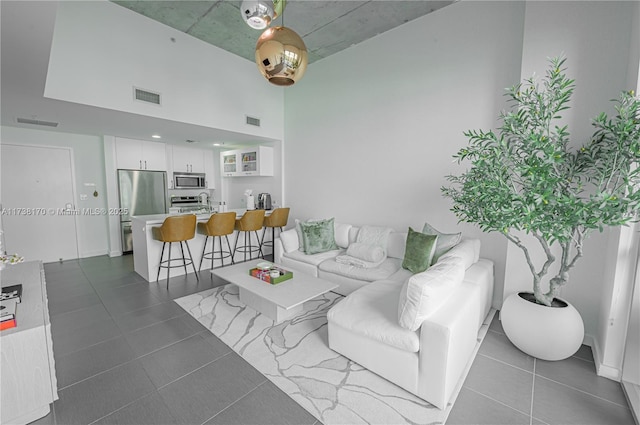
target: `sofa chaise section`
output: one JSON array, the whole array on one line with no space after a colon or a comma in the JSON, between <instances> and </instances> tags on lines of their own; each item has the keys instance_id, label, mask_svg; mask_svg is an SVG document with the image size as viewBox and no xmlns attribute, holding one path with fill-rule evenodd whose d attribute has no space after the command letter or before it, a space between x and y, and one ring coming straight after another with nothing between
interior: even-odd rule
<instances>
[{"instance_id":1,"label":"sofa chaise section","mask_svg":"<svg viewBox=\"0 0 640 425\"><path fill-rule=\"evenodd\" d=\"M444 409L470 361L473 357L479 329L490 310L493 287L493 262L481 259L466 270L465 279L443 306L426 319L417 331L413 332L398 326L398 300L403 282L387 280L363 287L352 293L330 310L328 314L329 347L366 368L440 408Z\"/></svg>"}]
</instances>

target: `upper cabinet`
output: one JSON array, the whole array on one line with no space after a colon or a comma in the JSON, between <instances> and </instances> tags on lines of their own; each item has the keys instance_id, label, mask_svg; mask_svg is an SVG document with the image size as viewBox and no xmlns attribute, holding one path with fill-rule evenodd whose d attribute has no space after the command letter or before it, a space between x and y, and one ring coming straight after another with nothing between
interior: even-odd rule
<instances>
[{"instance_id":1,"label":"upper cabinet","mask_svg":"<svg viewBox=\"0 0 640 425\"><path fill-rule=\"evenodd\" d=\"M273 153L273 148L265 146L257 146L255 147L232 151L228 151L220 153L221 161L221 170L222 176L228 177L247 176L274 176Z\"/></svg>"},{"instance_id":2,"label":"upper cabinet","mask_svg":"<svg viewBox=\"0 0 640 425\"><path fill-rule=\"evenodd\" d=\"M167 167L166 152L164 143L151 142L117 137L115 138L116 148L116 164L118 169L132 169L147 170L166 171Z\"/></svg>"},{"instance_id":3,"label":"upper cabinet","mask_svg":"<svg viewBox=\"0 0 640 425\"><path fill-rule=\"evenodd\" d=\"M173 172L182 172L205 173L205 155L202 149L191 148L185 147L173 146Z\"/></svg>"},{"instance_id":4,"label":"upper cabinet","mask_svg":"<svg viewBox=\"0 0 640 425\"><path fill-rule=\"evenodd\" d=\"M169 189L173 189L172 182L173 173L177 172L202 173L206 173L206 189L215 189L215 182L214 157L212 149L203 149L178 146L167 144L167 154L170 159L168 168L168 172L170 179Z\"/></svg>"},{"instance_id":5,"label":"upper cabinet","mask_svg":"<svg viewBox=\"0 0 640 425\"><path fill-rule=\"evenodd\" d=\"M237 165L237 161L238 151L227 151L225 152L221 152L220 156L221 158L221 170L222 176L236 176L238 170Z\"/></svg>"}]
</instances>

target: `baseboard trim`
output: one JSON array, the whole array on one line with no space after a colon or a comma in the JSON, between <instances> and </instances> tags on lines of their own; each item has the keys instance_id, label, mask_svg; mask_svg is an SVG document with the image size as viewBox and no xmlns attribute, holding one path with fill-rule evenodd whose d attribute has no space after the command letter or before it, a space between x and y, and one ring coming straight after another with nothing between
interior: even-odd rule
<instances>
[{"instance_id":1,"label":"baseboard trim","mask_svg":"<svg viewBox=\"0 0 640 425\"><path fill-rule=\"evenodd\" d=\"M628 403L636 424L640 424L640 386L623 380L621 383Z\"/></svg>"},{"instance_id":2,"label":"baseboard trim","mask_svg":"<svg viewBox=\"0 0 640 425\"><path fill-rule=\"evenodd\" d=\"M124 253L120 250L111 250L113 251L109 251L108 254L111 257L122 256L123 254Z\"/></svg>"},{"instance_id":3,"label":"baseboard trim","mask_svg":"<svg viewBox=\"0 0 640 425\"><path fill-rule=\"evenodd\" d=\"M613 367L607 365L603 363L601 351L594 337L590 335L585 335L584 341L585 345L589 345L592 349L596 371L596 375L603 377L619 382L621 381L622 373L620 369Z\"/></svg>"},{"instance_id":4,"label":"baseboard trim","mask_svg":"<svg viewBox=\"0 0 640 425\"><path fill-rule=\"evenodd\" d=\"M98 256L107 255L109 251L105 250L96 250L94 251L84 252L81 256L80 258L86 258Z\"/></svg>"}]
</instances>

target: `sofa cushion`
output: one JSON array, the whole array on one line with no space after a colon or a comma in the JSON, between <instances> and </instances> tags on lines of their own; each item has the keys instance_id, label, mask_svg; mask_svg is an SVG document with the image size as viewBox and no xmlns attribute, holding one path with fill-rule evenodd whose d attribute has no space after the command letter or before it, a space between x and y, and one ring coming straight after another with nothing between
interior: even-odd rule
<instances>
[{"instance_id":1,"label":"sofa cushion","mask_svg":"<svg viewBox=\"0 0 640 425\"><path fill-rule=\"evenodd\" d=\"M290 229L280 233L280 237L283 247L284 253L289 253L295 251L299 249L299 239L298 234L296 228Z\"/></svg>"},{"instance_id":2,"label":"sofa cushion","mask_svg":"<svg viewBox=\"0 0 640 425\"><path fill-rule=\"evenodd\" d=\"M410 226L408 232L405 253L402 265L402 267L416 273L424 272L431 264L435 250L437 239L437 235L426 235L422 233L414 231Z\"/></svg>"},{"instance_id":3,"label":"sofa cushion","mask_svg":"<svg viewBox=\"0 0 640 425\"><path fill-rule=\"evenodd\" d=\"M425 223L422 230L422 233L430 235L437 235L438 238L434 255L433 262L435 263L442 255L455 246L460 242L462 234L460 233L448 234L442 233L432 227L429 223Z\"/></svg>"},{"instance_id":4,"label":"sofa cushion","mask_svg":"<svg viewBox=\"0 0 640 425\"><path fill-rule=\"evenodd\" d=\"M310 222L299 222L302 233L303 241L303 251L307 254L311 255L337 249L338 247L335 241L334 230L334 218Z\"/></svg>"},{"instance_id":5,"label":"sofa cushion","mask_svg":"<svg viewBox=\"0 0 640 425\"><path fill-rule=\"evenodd\" d=\"M284 253L283 257L293 260L312 265L317 266L326 261L330 259L334 258L344 252L344 250L338 249L310 255L308 255L303 252L299 250L296 250L288 253Z\"/></svg>"},{"instance_id":6,"label":"sofa cushion","mask_svg":"<svg viewBox=\"0 0 640 425\"><path fill-rule=\"evenodd\" d=\"M374 268L365 268L337 262L334 258L321 262L319 265L319 269L323 271L348 277L354 279L369 282L385 279L397 272L397 271L401 266L401 260L395 258L387 257L380 265Z\"/></svg>"},{"instance_id":7,"label":"sofa cushion","mask_svg":"<svg viewBox=\"0 0 640 425\"><path fill-rule=\"evenodd\" d=\"M329 310L327 317L330 322L353 332L405 351L418 352L419 348L419 337L417 332L408 330L400 326L397 321L398 309L398 304L392 301L399 296L401 285L397 282L383 280L371 285L364 286L352 293Z\"/></svg>"},{"instance_id":8,"label":"sofa cushion","mask_svg":"<svg viewBox=\"0 0 640 425\"><path fill-rule=\"evenodd\" d=\"M465 270L463 262L459 257L451 256L439 261L424 272L413 275L403 284L398 302L398 319L400 326L415 332L421 326L423 321L442 306L456 289L463 281Z\"/></svg>"},{"instance_id":9,"label":"sofa cushion","mask_svg":"<svg viewBox=\"0 0 640 425\"><path fill-rule=\"evenodd\" d=\"M455 257L461 258L463 262L465 270L478 261L480 248L480 239L463 239L461 242L441 256L438 261L440 261L446 258Z\"/></svg>"}]
</instances>

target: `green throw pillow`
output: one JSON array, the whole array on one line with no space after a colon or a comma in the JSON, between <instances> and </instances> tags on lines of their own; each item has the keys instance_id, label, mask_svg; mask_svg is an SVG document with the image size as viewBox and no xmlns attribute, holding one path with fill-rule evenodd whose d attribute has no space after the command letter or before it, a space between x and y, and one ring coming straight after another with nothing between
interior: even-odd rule
<instances>
[{"instance_id":1,"label":"green throw pillow","mask_svg":"<svg viewBox=\"0 0 640 425\"><path fill-rule=\"evenodd\" d=\"M329 219L309 222L299 222L303 240L303 250L305 254L310 255L337 249L339 249L335 241L334 230L334 218Z\"/></svg>"},{"instance_id":2,"label":"green throw pillow","mask_svg":"<svg viewBox=\"0 0 640 425\"><path fill-rule=\"evenodd\" d=\"M459 243L461 239L461 233L449 234L445 234L440 232L434 228L428 223L425 223L423 228L422 233L429 235L437 235L438 239L436 245L434 256L432 262L432 264L436 262L441 256Z\"/></svg>"},{"instance_id":3,"label":"green throw pillow","mask_svg":"<svg viewBox=\"0 0 640 425\"><path fill-rule=\"evenodd\" d=\"M402 265L402 267L414 273L420 273L428 269L431 264L433 258L438 237L437 235L428 235L414 231L410 226L408 232L404 259Z\"/></svg>"}]
</instances>

